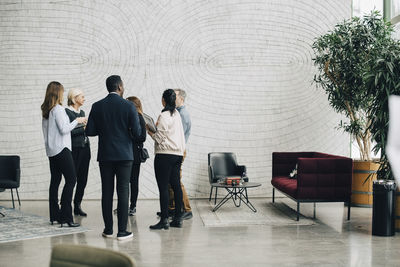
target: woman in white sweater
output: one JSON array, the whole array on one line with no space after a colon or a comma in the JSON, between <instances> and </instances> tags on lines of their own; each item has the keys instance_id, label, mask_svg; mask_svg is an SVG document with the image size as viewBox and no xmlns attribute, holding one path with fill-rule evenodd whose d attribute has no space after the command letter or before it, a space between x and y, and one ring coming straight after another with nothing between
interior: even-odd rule
<instances>
[{"instance_id":1,"label":"woman in white sweater","mask_svg":"<svg viewBox=\"0 0 400 267\"><path fill-rule=\"evenodd\" d=\"M160 199L161 219L157 224L149 226L152 229L167 229L170 227L182 227L182 193L179 173L183 155L185 148L185 140L183 128L179 112L175 108L175 102L176 96L174 90L168 89L164 91L162 98L162 104L164 108L158 118L157 123L157 130L154 134L148 128L148 132L155 142L155 157L154 162L155 174L159 191ZM168 184L170 184L174 192L174 198L176 205L173 221L169 225L168 218L168 209L169 197Z\"/></svg>"},{"instance_id":2,"label":"woman in white sweater","mask_svg":"<svg viewBox=\"0 0 400 267\"><path fill-rule=\"evenodd\" d=\"M48 84L44 101L41 106L42 114L42 127L46 149L46 153L49 158L51 177L49 192L49 197L50 219L52 225L54 222L65 223L70 227L76 227L80 225L73 222L71 201L74 187L76 182L76 175L73 161L71 153L71 132L78 123L86 123L87 119L83 117L78 118L71 122L62 106L64 89L62 85L58 82L53 81ZM61 209L58 204L58 189L63 174L65 182L61 198Z\"/></svg>"}]
</instances>

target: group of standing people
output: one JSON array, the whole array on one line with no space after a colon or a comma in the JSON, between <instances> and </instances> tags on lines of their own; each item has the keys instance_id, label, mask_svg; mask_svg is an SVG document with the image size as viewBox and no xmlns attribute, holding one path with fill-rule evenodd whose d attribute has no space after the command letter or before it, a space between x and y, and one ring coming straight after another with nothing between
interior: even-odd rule
<instances>
[{"instance_id":1,"label":"group of standing people","mask_svg":"<svg viewBox=\"0 0 400 267\"><path fill-rule=\"evenodd\" d=\"M106 86L109 93L105 98L93 104L89 117L85 117L84 111L80 109L85 100L83 92L78 89L71 89L68 94L68 106L65 110L62 106L64 89L60 82L52 82L48 85L45 98L41 107L42 111L42 126L47 156L49 157L51 178L50 182L49 195L50 223L66 224L70 227L76 227L80 225L73 221L71 202L75 185L77 183L74 200L74 215L88 216L82 209L81 204L87 182L89 164L90 160L90 144L88 136L98 136L98 148L97 159L99 163L102 189L102 213L105 226L102 235L107 238L113 236L113 226L112 205L115 186L117 191L118 201L116 212L118 220L118 228L117 239L122 240L130 238L134 235L127 231L127 216L136 214L136 205L138 194L138 183L141 163L139 154L146 139L146 132L151 136L155 143L154 149L155 155L154 164L155 174L160 196L160 221L156 224L149 227L153 229L166 229L170 227L182 227L182 220L191 218L192 214L187 195L181 182L181 169L183 160L186 153L185 147L190 133L191 126L190 117L183 104L186 96L185 90L177 89L168 89L163 92L162 100L163 109L157 120L155 133L145 123L142 106L138 97L123 98L124 86L120 76L112 75L106 79ZM58 190L62 175L65 179L65 184L61 196L60 207L58 203ZM130 184L131 197L129 205L129 182ZM169 215L173 215L172 223L168 219Z\"/></svg>"}]
</instances>

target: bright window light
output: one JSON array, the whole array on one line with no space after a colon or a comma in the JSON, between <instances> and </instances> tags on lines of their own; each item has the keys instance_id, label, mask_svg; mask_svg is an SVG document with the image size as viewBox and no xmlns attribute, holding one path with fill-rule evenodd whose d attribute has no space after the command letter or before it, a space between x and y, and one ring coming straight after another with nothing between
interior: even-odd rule
<instances>
[{"instance_id":1,"label":"bright window light","mask_svg":"<svg viewBox=\"0 0 400 267\"><path fill-rule=\"evenodd\" d=\"M383 0L353 0L353 16L357 16L360 17L371 12L373 9L380 11L383 16ZM397 1L392 1L395 2Z\"/></svg>"}]
</instances>

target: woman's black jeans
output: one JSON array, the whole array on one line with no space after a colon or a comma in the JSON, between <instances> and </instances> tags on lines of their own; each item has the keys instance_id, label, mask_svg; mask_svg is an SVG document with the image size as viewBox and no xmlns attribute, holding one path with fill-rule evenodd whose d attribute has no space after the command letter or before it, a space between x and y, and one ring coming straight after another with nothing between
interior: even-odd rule
<instances>
[{"instance_id":1,"label":"woman's black jeans","mask_svg":"<svg viewBox=\"0 0 400 267\"><path fill-rule=\"evenodd\" d=\"M51 178L49 190L49 197L50 219L51 222L55 221L62 222L73 222L72 210L72 206L71 206L73 191L76 181L76 177L74 164L71 152L68 148L64 148L60 153L53 157L49 157L50 165ZM58 191L62 176L63 175L65 179L65 184L62 192L61 199L61 208L59 207L58 202Z\"/></svg>"},{"instance_id":2,"label":"woman's black jeans","mask_svg":"<svg viewBox=\"0 0 400 267\"><path fill-rule=\"evenodd\" d=\"M171 154L156 154L154 161L155 174L159 191L160 196L160 200L161 218L163 219L168 218L168 209L169 197L168 184L170 184L174 192L175 208L175 216L180 219L182 212L182 192L180 182L180 167L182 163L182 156L175 155Z\"/></svg>"}]
</instances>

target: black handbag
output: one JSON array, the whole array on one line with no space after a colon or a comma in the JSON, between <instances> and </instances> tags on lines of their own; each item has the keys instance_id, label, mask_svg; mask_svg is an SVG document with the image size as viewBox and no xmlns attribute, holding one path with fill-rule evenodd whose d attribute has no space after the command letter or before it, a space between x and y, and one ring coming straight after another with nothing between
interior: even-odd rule
<instances>
[{"instance_id":1,"label":"black handbag","mask_svg":"<svg viewBox=\"0 0 400 267\"><path fill-rule=\"evenodd\" d=\"M141 163L147 162L145 161L149 158L149 154L146 148L143 147L139 149L139 159Z\"/></svg>"}]
</instances>

